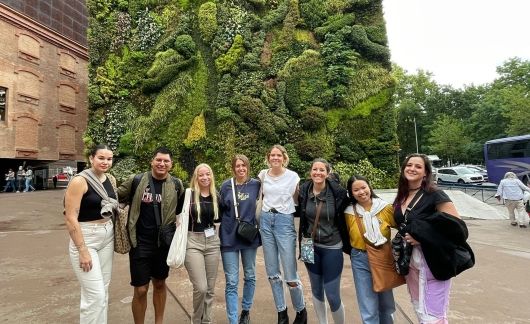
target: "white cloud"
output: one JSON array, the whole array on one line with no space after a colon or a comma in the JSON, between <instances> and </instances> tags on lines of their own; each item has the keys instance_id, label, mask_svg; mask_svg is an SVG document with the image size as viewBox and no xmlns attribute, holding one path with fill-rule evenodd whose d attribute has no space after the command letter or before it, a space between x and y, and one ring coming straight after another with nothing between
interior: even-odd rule
<instances>
[{"instance_id":1,"label":"white cloud","mask_svg":"<svg viewBox=\"0 0 530 324\"><path fill-rule=\"evenodd\" d=\"M491 82L496 76L496 68L509 58L516 56L530 60L530 20L528 16L530 9L530 1L522 0L505 0L501 2L488 0L385 0L383 2L392 61L411 72L422 69L432 72L436 81L441 84L448 84L458 87L472 83L476 85Z\"/></svg>"}]
</instances>

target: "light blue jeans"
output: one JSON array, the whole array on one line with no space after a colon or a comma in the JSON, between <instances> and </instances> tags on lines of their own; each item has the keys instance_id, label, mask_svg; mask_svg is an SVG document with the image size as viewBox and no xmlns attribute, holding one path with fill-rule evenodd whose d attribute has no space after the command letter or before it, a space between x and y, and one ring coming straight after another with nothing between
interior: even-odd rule
<instances>
[{"instance_id":1,"label":"light blue jeans","mask_svg":"<svg viewBox=\"0 0 530 324\"><path fill-rule=\"evenodd\" d=\"M242 309L248 311L251 309L253 302L256 283L255 269L257 248L249 248L237 251L223 252L221 253L226 282L225 293L226 307L227 317L230 324L238 324L238 294L239 272L239 255L241 254L244 276L244 280L242 302Z\"/></svg>"},{"instance_id":2,"label":"light blue jeans","mask_svg":"<svg viewBox=\"0 0 530 324\"><path fill-rule=\"evenodd\" d=\"M367 252L352 248L351 255L351 262L353 275L356 291L357 299L362 320L364 324L386 324L393 323L393 314L395 311L395 304L392 290L378 293L373 291L372 277L368 261Z\"/></svg>"},{"instance_id":3,"label":"light blue jeans","mask_svg":"<svg viewBox=\"0 0 530 324\"><path fill-rule=\"evenodd\" d=\"M297 312L303 310L305 307L302 285L297 272L296 247L297 236L294 224L294 218L292 214L282 214L278 213L262 212L260 220L260 228L266 271L271 287L276 307L278 312L285 310L287 306L285 300L283 281L287 283L296 283L295 287L288 286L290 293L293 306ZM283 269L283 280L280 268L280 261Z\"/></svg>"}]
</instances>

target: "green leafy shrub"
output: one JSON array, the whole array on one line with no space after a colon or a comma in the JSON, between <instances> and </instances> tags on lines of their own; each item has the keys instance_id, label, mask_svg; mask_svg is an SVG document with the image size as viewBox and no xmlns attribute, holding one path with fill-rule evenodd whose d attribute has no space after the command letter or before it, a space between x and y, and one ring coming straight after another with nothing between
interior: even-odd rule
<instances>
[{"instance_id":1,"label":"green leafy shrub","mask_svg":"<svg viewBox=\"0 0 530 324\"><path fill-rule=\"evenodd\" d=\"M190 58L195 55L197 50L196 45L191 36L189 35L180 35L176 38L175 43L175 48L179 54L180 54L186 59Z\"/></svg>"},{"instance_id":2,"label":"green leafy shrub","mask_svg":"<svg viewBox=\"0 0 530 324\"><path fill-rule=\"evenodd\" d=\"M390 57L390 52L388 47L378 44L369 40L365 29L361 26L355 25L357 26L347 27L350 29L344 33L349 34L349 39L356 50L357 50L361 53L366 57L373 60L382 62L386 62L387 67L388 66Z\"/></svg>"},{"instance_id":3,"label":"green leafy shrub","mask_svg":"<svg viewBox=\"0 0 530 324\"><path fill-rule=\"evenodd\" d=\"M217 70L220 74L230 72L242 58L245 52L243 37L237 34L232 45L226 54L219 56L215 61L215 63Z\"/></svg>"},{"instance_id":4,"label":"green leafy shrub","mask_svg":"<svg viewBox=\"0 0 530 324\"><path fill-rule=\"evenodd\" d=\"M352 26L355 22L355 14L351 13L346 14L340 14L334 15L329 17L322 27L315 28L315 32L317 36L321 39L325 38L326 34L334 33L342 29L347 26Z\"/></svg>"},{"instance_id":5,"label":"green leafy shrub","mask_svg":"<svg viewBox=\"0 0 530 324\"><path fill-rule=\"evenodd\" d=\"M142 91L146 94L157 92L171 82L178 73L192 65L195 61L195 58L190 58L190 59L163 67L162 71L152 78L145 79L142 83Z\"/></svg>"},{"instance_id":6,"label":"green leafy shrub","mask_svg":"<svg viewBox=\"0 0 530 324\"><path fill-rule=\"evenodd\" d=\"M146 75L151 78L156 76L168 66L168 65L175 64L182 60L182 57L173 49L168 49L168 50L161 52L156 53L154 61L150 68L147 72Z\"/></svg>"},{"instance_id":7,"label":"green leafy shrub","mask_svg":"<svg viewBox=\"0 0 530 324\"><path fill-rule=\"evenodd\" d=\"M318 107L309 107L302 112L300 118L301 123L304 129L308 131L314 131L318 130L323 127L326 123L326 115L322 108Z\"/></svg>"},{"instance_id":8,"label":"green leafy shrub","mask_svg":"<svg viewBox=\"0 0 530 324\"><path fill-rule=\"evenodd\" d=\"M312 30L316 28L321 26L326 20L327 16L326 6L325 5L325 1L319 0L300 0L300 13L305 25Z\"/></svg>"},{"instance_id":9,"label":"green leafy shrub","mask_svg":"<svg viewBox=\"0 0 530 324\"><path fill-rule=\"evenodd\" d=\"M198 14L199 29L202 38L204 42L210 42L213 38L218 28L217 19L217 5L213 2L205 2L199 7Z\"/></svg>"},{"instance_id":10,"label":"green leafy shrub","mask_svg":"<svg viewBox=\"0 0 530 324\"><path fill-rule=\"evenodd\" d=\"M386 172L375 167L372 164L368 159L363 159L356 163L349 163L339 162L335 163L333 169L339 176L342 182L346 184L347 180L353 175L360 175L366 177L370 182L374 189L394 188L396 184L396 180L394 176L390 175Z\"/></svg>"}]
</instances>

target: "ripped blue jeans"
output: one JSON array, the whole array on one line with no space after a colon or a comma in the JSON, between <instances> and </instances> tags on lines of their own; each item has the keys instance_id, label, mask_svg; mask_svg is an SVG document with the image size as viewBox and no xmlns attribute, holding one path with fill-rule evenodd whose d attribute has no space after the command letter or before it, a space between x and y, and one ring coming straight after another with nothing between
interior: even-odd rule
<instances>
[{"instance_id":1,"label":"ripped blue jeans","mask_svg":"<svg viewBox=\"0 0 530 324\"><path fill-rule=\"evenodd\" d=\"M287 306L285 300L284 288L283 284L284 280L289 290L294 309L298 312L305 308L304 296L301 282L297 272L296 247L297 236L294 223L294 218L292 214L282 214L278 213L262 212L260 220L260 228L266 272L270 283L276 307L278 312L285 310ZM295 287L289 286L288 283L296 283ZM280 263L283 270L283 278L280 268Z\"/></svg>"}]
</instances>

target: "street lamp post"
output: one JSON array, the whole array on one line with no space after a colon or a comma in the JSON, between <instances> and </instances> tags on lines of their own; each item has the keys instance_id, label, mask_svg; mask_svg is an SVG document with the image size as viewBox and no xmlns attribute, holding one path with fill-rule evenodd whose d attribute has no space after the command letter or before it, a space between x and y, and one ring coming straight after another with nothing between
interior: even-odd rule
<instances>
[{"instance_id":1,"label":"street lamp post","mask_svg":"<svg viewBox=\"0 0 530 324\"><path fill-rule=\"evenodd\" d=\"M419 153L418 141L417 130L416 122L416 118L414 116L413 122L414 120L414 127L415 135L416 149L416 153Z\"/></svg>"}]
</instances>

